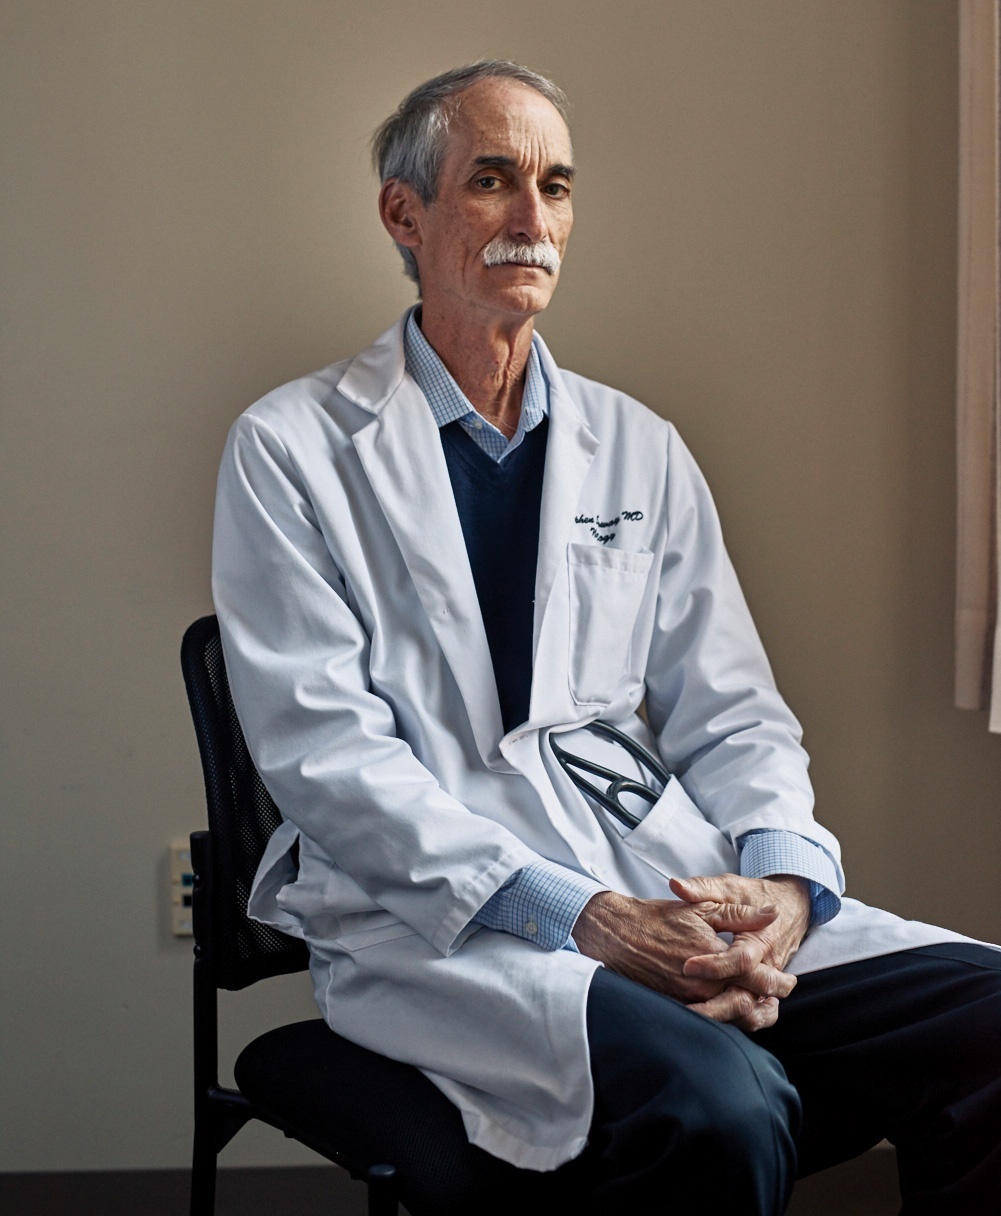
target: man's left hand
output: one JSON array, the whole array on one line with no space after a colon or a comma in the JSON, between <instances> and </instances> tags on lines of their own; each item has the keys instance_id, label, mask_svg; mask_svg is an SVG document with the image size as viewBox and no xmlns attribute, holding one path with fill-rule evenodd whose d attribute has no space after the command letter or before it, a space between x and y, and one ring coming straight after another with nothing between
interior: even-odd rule
<instances>
[{"instance_id":1,"label":"man's left hand","mask_svg":"<svg viewBox=\"0 0 1001 1216\"><path fill-rule=\"evenodd\" d=\"M800 945L809 926L811 903L807 880L794 876L784 875L758 879L725 874L713 877L701 876L683 880L672 879L670 885L675 894L688 903L714 902L757 906L776 905L779 914L764 929L735 932L731 947L724 952L692 957L684 964L685 976L714 980L732 979L738 987L741 977L762 963L783 971Z\"/></svg>"}]
</instances>

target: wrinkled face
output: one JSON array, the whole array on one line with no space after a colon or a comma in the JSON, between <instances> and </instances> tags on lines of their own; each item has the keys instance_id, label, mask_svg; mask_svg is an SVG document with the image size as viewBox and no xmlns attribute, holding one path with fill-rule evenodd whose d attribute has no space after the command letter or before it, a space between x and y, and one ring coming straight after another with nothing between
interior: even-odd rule
<instances>
[{"instance_id":1,"label":"wrinkled face","mask_svg":"<svg viewBox=\"0 0 1001 1216\"><path fill-rule=\"evenodd\" d=\"M415 245L425 306L446 309L476 310L526 317L540 312L548 305L559 277L558 259L562 259L572 226L572 150L567 126L554 106L534 90L515 81L493 78L479 82L459 95L457 111L450 122L436 199L415 215L420 244Z\"/></svg>"}]
</instances>

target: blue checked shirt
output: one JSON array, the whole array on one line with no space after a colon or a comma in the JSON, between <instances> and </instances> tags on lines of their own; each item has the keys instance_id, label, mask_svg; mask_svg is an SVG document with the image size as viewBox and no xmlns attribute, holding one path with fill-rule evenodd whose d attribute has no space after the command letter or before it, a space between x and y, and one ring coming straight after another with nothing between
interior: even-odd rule
<instances>
[{"instance_id":1,"label":"blue checked shirt","mask_svg":"<svg viewBox=\"0 0 1001 1216\"><path fill-rule=\"evenodd\" d=\"M475 923L530 940L545 949L576 948L570 933L581 911L594 894L607 889L603 884L548 860L540 860L522 868L504 883L473 917ZM485 453L501 462L548 413L548 388L534 342L527 363L521 415L516 433L510 440L474 409L418 327L415 308L407 319L404 336L406 369L424 394L439 429L456 420ZM737 841L742 876L760 878L784 873L808 880L812 902L811 927L833 919L840 909L838 868L824 848L795 833L761 828L747 833Z\"/></svg>"},{"instance_id":2,"label":"blue checked shirt","mask_svg":"<svg viewBox=\"0 0 1001 1216\"><path fill-rule=\"evenodd\" d=\"M548 390L536 347L532 345L526 370L521 415L516 433L510 440L498 429L477 412L465 396L417 325L415 310L410 313L405 330L405 353L406 369L424 393L439 429L456 421L483 451L499 462L522 443L525 434L535 428L548 413Z\"/></svg>"}]
</instances>

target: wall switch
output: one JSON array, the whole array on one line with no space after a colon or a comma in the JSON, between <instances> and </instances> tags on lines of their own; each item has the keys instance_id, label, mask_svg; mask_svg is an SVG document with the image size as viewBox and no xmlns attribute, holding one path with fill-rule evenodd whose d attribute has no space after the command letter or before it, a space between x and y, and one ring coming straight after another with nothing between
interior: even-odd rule
<instances>
[{"instance_id":1,"label":"wall switch","mask_svg":"<svg viewBox=\"0 0 1001 1216\"><path fill-rule=\"evenodd\" d=\"M193 931L192 926L192 901L193 873L189 840L178 839L171 842L169 849L170 888L169 892L171 915L172 931L175 936L191 936Z\"/></svg>"}]
</instances>

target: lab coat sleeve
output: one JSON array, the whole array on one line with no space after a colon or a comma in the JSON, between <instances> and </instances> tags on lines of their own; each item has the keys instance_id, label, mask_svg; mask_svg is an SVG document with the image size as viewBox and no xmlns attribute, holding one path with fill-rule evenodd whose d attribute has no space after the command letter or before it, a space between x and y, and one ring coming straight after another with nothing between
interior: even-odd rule
<instances>
[{"instance_id":1,"label":"lab coat sleeve","mask_svg":"<svg viewBox=\"0 0 1001 1216\"><path fill-rule=\"evenodd\" d=\"M836 838L812 819L813 793L807 774L808 757L801 746L801 728L781 697L723 542L719 519L706 482L677 432L669 427L664 519L665 545L647 668L647 712L662 755L700 811L735 844L740 837L759 828L792 831L822 846L836 862L841 889L840 849Z\"/></svg>"},{"instance_id":2,"label":"lab coat sleeve","mask_svg":"<svg viewBox=\"0 0 1001 1216\"><path fill-rule=\"evenodd\" d=\"M282 814L314 842L375 903L411 926L442 953L448 953L476 911L512 873L539 858L503 826L473 813L446 792L397 734L392 708L368 688L369 639L350 606L348 590L312 510L308 489L280 437L260 419L244 414L231 431L220 471L213 552L213 589L231 689L251 755Z\"/></svg>"}]
</instances>

